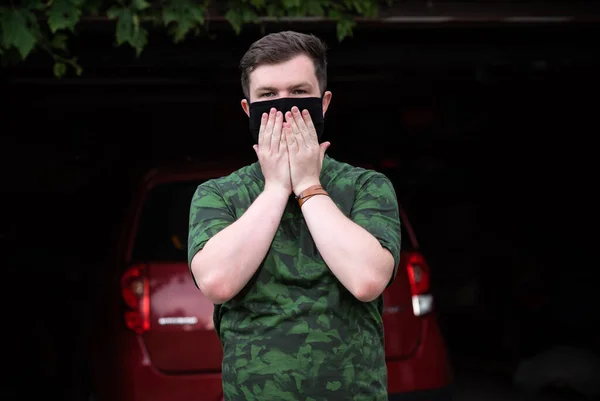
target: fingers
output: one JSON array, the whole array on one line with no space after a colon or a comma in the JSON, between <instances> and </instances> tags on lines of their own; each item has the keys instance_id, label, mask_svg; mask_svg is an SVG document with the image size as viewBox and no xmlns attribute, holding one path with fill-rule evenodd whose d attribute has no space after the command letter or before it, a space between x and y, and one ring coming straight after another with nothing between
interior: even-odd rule
<instances>
[{"instance_id":1,"label":"fingers","mask_svg":"<svg viewBox=\"0 0 600 401\"><path fill-rule=\"evenodd\" d=\"M264 141L264 134L268 120L269 116L269 114L265 113L263 113L261 117L261 122L259 130L258 139L258 146L260 147L261 145Z\"/></svg>"},{"instance_id":2,"label":"fingers","mask_svg":"<svg viewBox=\"0 0 600 401\"><path fill-rule=\"evenodd\" d=\"M305 122L308 132L314 134L313 136L316 143L318 143L318 139L315 127L309 112L308 110L304 109L302 112L303 121Z\"/></svg>"},{"instance_id":3,"label":"fingers","mask_svg":"<svg viewBox=\"0 0 600 401\"><path fill-rule=\"evenodd\" d=\"M320 151L320 160L322 166L325 154L327 150L330 145L330 142L325 142L319 145Z\"/></svg>"},{"instance_id":4,"label":"fingers","mask_svg":"<svg viewBox=\"0 0 600 401\"><path fill-rule=\"evenodd\" d=\"M298 143L294 134L293 131L291 124L287 122L285 122L283 126L283 131L285 139L286 137L286 142L288 150L291 154L297 152L298 148Z\"/></svg>"},{"instance_id":5,"label":"fingers","mask_svg":"<svg viewBox=\"0 0 600 401\"><path fill-rule=\"evenodd\" d=\"M295 122L299 129L299 130L303 137L306 144L311 145L318 144L318 140L314 128L311 130L305 121L305 118L309 120L311 125L313 125L309 114L306 110L301 114L299 109L295 105L291 110Z\"/></svg>"},{"instance_id":6,"label":"fingers","mask_svg":"<svg viewBox=\"0 0 600 401\"><path fill-rule=\"evenodd\" d=\"M270 147L272 152L279 152L280 146L282 139L283 117L283 112L277 111L275 116L273 129L272 130Z\"/></svg>"},{"instance_id":7,"label":"fingers","mask_svg":"<svg viewBox=\"0 0 600 401\"><path fill-rule=\"evenodd\" d=\"M298 146L302 146L302 147L306 146L306 144L303 136L293 116L292 112L288 111L286 114L286 121L290 128L290 133L294 140L297 145Z\"/></svg>"},{"instance_id":8,"label":"fingers","mask_svg":"<svg viewBox=\"0 0 600 401\"><path fill-rule=\"evenodd\" d=\"M271 137L276 118L276 109L272 107L268 115L267 120L262 131L259 131L259 149L266 150L270 149L271 145ZM261 126L263 126L263 122L265 117L264 114L261 120Z\"/></svg>"}]
</instances>

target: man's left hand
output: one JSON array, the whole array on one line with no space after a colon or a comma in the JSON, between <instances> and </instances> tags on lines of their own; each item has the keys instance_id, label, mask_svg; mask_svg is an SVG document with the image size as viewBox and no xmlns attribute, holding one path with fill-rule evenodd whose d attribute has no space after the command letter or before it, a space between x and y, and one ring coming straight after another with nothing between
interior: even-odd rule
<instances>
[{"instance_id":1,"label":"man's left hand","mask_svg":"<svg viewBox=\"0 0 600 401\"><path fill-rule=\"evenodd\" d=\"M303 191L311 186L320 184L320 175L323 161L326 150L330 146L330 142L325 142L319 145L317 134L313 123L309 113L307 110L300 111L295 105L290 111L285 114L286 121L283 127L287 141L289 157L291 179L293 192L297 196Z\"/></svg>"}]
</instances>

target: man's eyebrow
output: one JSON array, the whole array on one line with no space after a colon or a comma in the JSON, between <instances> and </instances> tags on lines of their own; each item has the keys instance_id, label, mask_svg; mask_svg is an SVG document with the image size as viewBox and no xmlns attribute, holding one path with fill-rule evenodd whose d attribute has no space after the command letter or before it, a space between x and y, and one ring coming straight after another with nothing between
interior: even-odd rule
<instances>
[{"instance_id":1,"label":"man's eyebrow","mask_svg":"<svg viewBox=\"0 0 600 401\"><path fill-rule=\"evenodd\" d=\"M312 85L308 82L303 82L296 84L290 87L289 89L307 88L312 88Z\"/></svg>"},{"instance_id":2,"label":"man's eyebrow","mask_svg":"<svg viewBox=\"0 0 600 401\"><path fill-rule=\"evenodd\" d=\"M302 83L294 84L287 89L292 90L302 88L312 88L312 85L308 82L300 82ZM274 87L268 86L261 86L256 89L256 92L278 92L278 89Z\"/></svg>"},{"instance_id":3,"label":"man's eyebrow","mask_svg":"<svg viewBox=\"0 0 600 401\"><path fill-rule=\"evenodd\" d=\"M267 86L263 86L259 87L254 91L259 92L277 92L277 89L273 87Z\"/></svg>"}]
</instances>

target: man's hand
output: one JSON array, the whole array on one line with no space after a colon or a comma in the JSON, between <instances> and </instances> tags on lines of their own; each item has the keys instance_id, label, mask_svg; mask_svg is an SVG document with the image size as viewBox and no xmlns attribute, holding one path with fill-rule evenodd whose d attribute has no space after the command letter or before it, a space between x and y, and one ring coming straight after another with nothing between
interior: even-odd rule
<instances>
[{"instance_id":1,"label":"man's hand","mask_svg":"<svg viewBox=\"0 0 600 401\"><path fill-rule=\"evenodd\" d=\"M272 108L269 114L263 113L258 139L258 145L253 146L258 158L265 180L265 185L264 190L276 190L285 191L287 195L292 192L288 151L287 145L283 133L283 113Z\"/></svg>"},{"instance_id":2,"label":"man's hand","mask_svg":"<svg viewBox=\"0 0 600 401\"><path fill-rule=\"evenodd\" d=\"M325 152L330 145L329 141L319 145L318 139L314 125L308 111L304 109L301 114L300 111L295 105L290 111L286 113L286 121L283 128L283 133L286 138L289 156L290 173L293 193L297 196L304 190L313 185L318 185L320 182L320 175Z\"/></svg>"}]
</instances>

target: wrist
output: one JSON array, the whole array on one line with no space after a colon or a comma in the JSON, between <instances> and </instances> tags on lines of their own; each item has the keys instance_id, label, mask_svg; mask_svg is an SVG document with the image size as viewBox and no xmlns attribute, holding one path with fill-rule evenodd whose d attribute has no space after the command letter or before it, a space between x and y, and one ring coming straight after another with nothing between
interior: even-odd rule
<instances>
[{"instance_id":1,"label":"wrist","mask_svg":"<svg viewBox=\"0 0 600 401\"><path fill-rule=\"evenodd\" d=\"M299 193L296 197L300 208L302 208L303 204L310 199L315 196L320 195L324 195L329 196L328 192L319 184L313 184L305 189L299 192Z\"/></svg>"},{"instance_id":2,"label":"wrist","mask_svg":"<svg viewBox=\"0 0 600 401\"><path fill-rule=\"evenodd\" d=\"M299 197L302 193L302 192L311 187L317 185L321 185L320 180L316 179L318 180L312 180L301 184L293 188L293 192L296 197Z\"/></svg>"},{"instance_id":3,"label":"wrist","mask_svg":"<svg viewBox=\"0 0 600 401\"><path fill-rule=\"evenodd\" d=\"M265 186L262 192L265 195L272 198L284 200L285 199L286 203L291 193L291 190L282 186Z\"/></svg>"}]
</instances>

